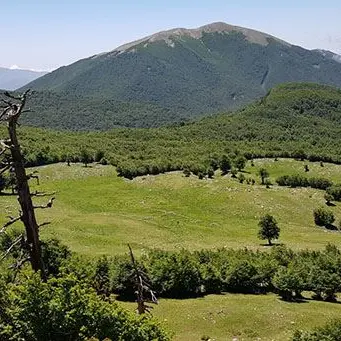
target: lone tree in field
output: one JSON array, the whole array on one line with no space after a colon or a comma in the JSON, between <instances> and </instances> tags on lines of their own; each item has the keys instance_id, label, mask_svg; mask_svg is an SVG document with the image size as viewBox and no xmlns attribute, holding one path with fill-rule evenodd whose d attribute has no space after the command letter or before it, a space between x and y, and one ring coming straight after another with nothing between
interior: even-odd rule
<instances>
[{"instance_id":1,"label":"lone tree in field","mask_svg":"<svg viewBox=\"0 0 341 341\"><path fill-rule=\"evenodd\" d=\"M261 168L258 172L258 174L261 178L261 184L264 185L265 185L265 180L269 177L269 173L265 168Z\"/></svg>"},{"instance_id":2,"label":"lone tree in field","mask_svg":"<svg viewBox=\"0 0 341 341\"><path fill-rule=\"evenodd\" d=\"M43 260L41 254L41 248L39 236L39 228L49 223L38 225L35 215L35 209L40 208L44 209L52 206L54 198L51 198L46 205L33 206L32 196L44 196L48 194L35 191L31 194L28 181L31 177L37 179L36 173L27 174L24 165L24 160L18 140L16 128L18 124L18 120L22 114L29 111L24 109L29 91L27 91L20 96L15 96L5 91L4 97L0 98L0 121L6 122L9 135L8 139L0 141L1 146L0 155L5 161L0 162L0 174L8 171L13 172L15 180L15 186L20 206L19 215L16 217L9 216L9 220L0 229L0 234L6 233L7 228L16 222L21 220L25 228L25 233L16 238L1 259L5 258L15 246L19 245L21 249L21 258L17 260L16 268L20 268L26 261L30 261L33 271L41 271L41 277L45 276Z\"/></svg>"},{"instance_id":3,"label":"lone tree in field","mask_svg":"<svg viewBox=\"0 0 341 341\"><path fill-rule=\"evenodd\" d=\"M278 239L279 237L280 229L275 218L271 215L267 214L261 218L258 224L259 228L258 237L263 240L267 240L269 245L271 246L272 244L272 240L274 239Z\"/></svg>"}]
</instances>

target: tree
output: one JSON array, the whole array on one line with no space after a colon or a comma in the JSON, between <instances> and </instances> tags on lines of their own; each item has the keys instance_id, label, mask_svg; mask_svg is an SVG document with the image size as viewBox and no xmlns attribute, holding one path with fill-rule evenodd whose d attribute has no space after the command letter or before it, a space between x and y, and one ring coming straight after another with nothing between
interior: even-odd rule
<instances>
[{"instance_id":1,"label":"tree","mask_svg":"<svg viewBox=\"0 0 341 341\"><path fill-rule=\"evenodd\" d=\"M268 243L271 247L272 243L272 239L278 239L280 231L280 229L275 219L272 215L266 214L265 216L261 217L261 218L258 224L259 228L258 237L263 240L268 240Z\"/></svg>"},{"instance_id":2,"label":"tree","mask_svg":"<svg viewBox=\"0 0 341 341\"><path fill-rule=\"evenodd\" d=\"M241 155L239 155L239 157L238 155L234 161L234 166L238 169L236 170L240 171L245 168L246 162L247 161L245 157Z\"/></svg>"},{"instance_id":3,"label":"tree","mask_svg":"<svg viewBox=\"0 0 341 341\"><path fill-rule=\"evenodd\" d=\"M91 156L87 150L86 149L82 149L80 153L80 161L85 164L84 165L86 168L89 162L90 163L92 160Z\"/></svg>"},{"instance_id":4,"label":"tree","mask_svg":"<svg viewBox=\"0 0 341 341\"><path fill-rule=\"evenodd\" d=\"M220 162L220 168L222 172L222 175L224 175L228 173L228 172L231 168L231 162L229 158L225 155L223 155Z\"/></svg>"},{"instance_id":5,"label":"tree","mask_svg":"<svg viewBox=\"0 0 341 341\"><path fill-rule=\"evenodd\" d=\"M29 90L28 90L20 96L14 96L5 91L6 99L0 99L0 121L7 122L7 127L9 139L0 141L3 148L0 152L0 156L4 154L9 161L2 166L1 173L13 169L16 181L16 188L18 195L18 199L20 206L20 211L18 217L10 217L9 221L4 224L0 230L0 233L5 233L8 227L21 219L25 227L25 234L20 235L13 243L9 249L5 253L5 257L15 245L20 245L23 252L22 260L21 258L14 267L18 268L21 267L23 263L29 260L34 271L41 271L41 277L45 277L44 265L41 252L41 247L39 235L39 227L46 224L38 225L35 214L35 208L48 208L52 206L54 198L51 198L46 205L34 206L32 199L33 196L41 196L45 194L39 192L31 193L30 190L28 180L32 178L39 178L33 173L27 175L24 165L24 159L17 136L16 128L21 114L30 110L24 110Z\"/></svg>"},{"instance_id":6,"label":"tree","mask_svg":"<svg viewBox=\"0 0 341 341\"><path fill-rule=\"evenodd\" d=\"M261 168L258 172L258 174L261 178L261 184L264 185L265 183L265 179L269 177L269 173L265 168Z\"/></svg>"},{"instance_id":7,"label":"tree","mask_svg":"<svg viewBox=\"0 0 341 341\"><path fill-rule=\"evenodd\" d=\"M245 177L243 173L239 173L238 178L239 182L242 183L245 181Z\"/></svg>"},{"instance_id":8,"label":"tree","mask_svg":"<svg viewBox=\"0 0 341 341\"><path fill-rule=\"evenodd\" d=\"M315 225L328 227L328 226L332 225L335 220L334 214L332 212L321 207L313 211L314 218Z\"/></svg>"}]
</instances>

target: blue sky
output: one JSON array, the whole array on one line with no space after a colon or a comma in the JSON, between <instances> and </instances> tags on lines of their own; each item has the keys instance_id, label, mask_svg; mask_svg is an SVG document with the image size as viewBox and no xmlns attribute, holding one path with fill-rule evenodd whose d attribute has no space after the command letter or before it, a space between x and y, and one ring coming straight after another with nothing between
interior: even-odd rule
<instances>
[{"instance_id":1,"label":"blue sky","mask_svg":"<svg viewBox=\"0 0 341 341\"><path fill-rule=\"evenodd\" d=\"M328 0L322 1L311 0L261 1L198 0L194 1L178 0L166 1L146 0L134 1L130 0L116 1L40 0L0 0L0 11L1 15L0 26L1 33L0 66L9 67L15 65L24 68L50 70L100 52L109 51L122 44L162 30L178 27L192 28L219 21L260 30L278 37L291 43L311 49L316 48L328 49L341 54L341 1Z\"/></svg>"}]
</instances>

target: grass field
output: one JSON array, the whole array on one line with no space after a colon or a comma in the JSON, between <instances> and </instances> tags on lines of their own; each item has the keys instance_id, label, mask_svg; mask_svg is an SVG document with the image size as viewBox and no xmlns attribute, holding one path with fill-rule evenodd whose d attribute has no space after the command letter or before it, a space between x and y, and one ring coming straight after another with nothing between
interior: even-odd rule
<instances>
[{"instance_id":1,"label":"grass field","mask_svg":"<svg viewBox=\"0 0 341 341\"><path fill-rule=\"evenodd\" d=\"M293 248L321 248L329 242L338 244L341 240L341 234L316 227L313 221L313 209L324 205L323 191L307 188L298 188L294 189L276 186L267 189L259 184L257 170L261 167L267 168L272 176L272 183L278 175L298 172L312 176L324 176L341 183L341 166L326 164L321 168L319 163L309 164L310 172L304 173L304 163L292 160L255 160L255 167L248 166L245 171L246 177L254 177L257 181L256 185L241 184L235 179L217 174L213 180L201 180L193 176L187 178L180 172L137 178L132 181L117 177L114 167L96 165L86 168L78 164L69 167L62 163L39 168L41 183L39 191L57 191L54 209L38 211L39 221L49 220L53 223L42 231L43 237L58 237L75 251L84 255L115 254L127 251L126 243L131 243L136 251L151 248L174 249L185 248L192 249L224 247L243 247L258 248L263 246L257 238L258 222L260 216L266 213L274 214L282 230L279 242ZM0 222L4 220L5 214L16 214L17 202L15 196L0 196L0 203L5 209L1 211ZM339 222L341 218L341 204L331 208Z\"/></svg>"},{"instance_id":2,"label":"grass field","mask_svg":"<svg viewBox=\"0 0 341 341\"><path fill-rule=\"evenodd\" d=\"M323 324L331 319L339 317L341 312L340 304L312 301L306 301L302 303L292 303L281 301L275 294L261 295L225 294L227 295L211 295L201 298L181 300L165 299L160 300L160 304L153 309L153 315L165 325L169 330L176 331L174 341L199 341L204 334L217 341L257 341L285 341L290 339L296 329L307 330ZM123 306L133 311L136 309L136 304L123 302Z\"/></svg>"},{"instance_id":3,"label":"grass field","mask_svg":"<svg viewBox=\"0 0 341 341\"><path fill-rule=\"evenodd\" d=\"M203 248L231 247L236 248L243 247L267 249L257 237L257 224L260 216L266 213L273 214L278 221L281 231L279 242L295 249L310 248L322 248L329 242L340 245L341 233L318 228L314 225L312 212L316 207L325 206L323 191L306 188L295 189L273 186L269 190L259 184L258 169L264 167L269 170L272 183L278 175L297 173L328 178L341 183L341 166L326 164L322 167L317 163L307 163L311 171L304 173L304 162L283 159L277 160L255 160L255 166L247 165L244 176L256 179L256 185L240 184L237 180L217 173L214 179L201 180L193 176L187 178L180 172L137 178L132 181L118 178L114 167L94 165L89 168L75 163L69 167L65 163L39 167L41 183L38 188L32 180L32 190L56 191L56 200L52 210L38 210L38 221L49 221L53 223L42 230L42 237L57 237L79 254L90 257L102 254L113 255L126 252L128 242L138 254L149 248L176 249L187 248L192 250ZM155 308L154 315L175 332L175 341L198 340L205 334L217 340L287 340L293 330L322 324L331 317L340 317L341 305L308 300L304 303L289 303L281 301L274 295L228 295L212 295L202 298L182 300L161 300L161 304ZM4 195L0 197L0 223L4 222L7 214L15 215L17 211L16 196ZM335 207L330 207L339 221L341 217L341 204L337 203ZM121 303L131 309L136 306L131 303ZM48 199L39 198L40 203Z\"/></svg>"}]
</instances>

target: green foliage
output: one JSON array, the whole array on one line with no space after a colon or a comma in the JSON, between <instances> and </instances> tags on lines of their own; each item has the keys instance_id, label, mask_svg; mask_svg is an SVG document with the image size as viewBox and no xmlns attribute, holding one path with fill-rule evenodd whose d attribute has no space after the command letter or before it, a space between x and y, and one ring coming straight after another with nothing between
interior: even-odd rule
<instances>
[{"instance_id":1,"label":"green foliage","mask_svg":"<svg viewBox=\"0 0 341 341\"><path fill-rule=\"evenodd\" d=\"M151 252L148 257L148 263L147 270L152 284L152 288L159 294L166 297L172 297L176 298L197 296L200 291L200 285L201 281L198 262L190 252L183 250L177 253L158 251Z\"/></svg>"},{"instance_id":2,"label":"green foliage","mask_svg":"<svg viewBox=\"0 0 341 341\"><path fill-rule=\"evenodd\" d=\"M331 196L332 196L333 200L337 201L341 201L341 185L334 185L327 188L327 194Z\"/></svg>"},{"instance_id":3,"label":"green foliage","mask_svg":"<svg viewBox=\"0 0 341 341\"><path fill-rule=\"evenodd\" d=\"M84 164L86 168L88 164L93 161L93 160L90 154L86 149L82 149L80 152L80 160L83 164L84 162Z\"/></svg>"},{"instance_id":4,"label":"green foliage","mask_svg":"<svg viewBox=\"0 0 341 341\"><path fill-rule=\"evenodd\" d=\"M55 276L60 273L60 269L67 259L68 260L71 256L71 251L67 246L62 244L59 240L55 239L49 239L41 242L42 256L46 273L49 276Z\"/></svg>"},{"instance_id":5,"label":"green foliage","mask_svg":"<svg viewBox=\"0 0 341 341\"><path fill-rule=\"evenodd\" d=\"M341 321L339 320L334 320L325 325L326 326L316 328L316 329L310 332L296 331L293 336L292 341L339 341L341 338Z\"/></svg>"},{"instance_id":6,"label":"green foliage","mask_svg":"<svg viewBox=\"0 0 341 341\"><path fill-rule=\"evenodd\" d=\"M310 177L310 178L297 174L299 175L284 175L277 178L276 181L279 186L288 186L293 188L298 187L311 187L313 188L325 190L329 188L333 183L329 180L324 178L320 178Z\"/></svg>"},{"instance_id":7,"label":"green foliage","mask_svg":"<svg viewBox=\"0 0 341 341\"><path fill-rule=\"evenodd\" d=\"M227 155L223 155L220 161L219 166L222 172L222 174L227 174L231 169L231 162Z\"/></svg>"},{"instance_id":8,"label":"green foliage","mask_svg":"<svg viewBox=\"0 0 341 341\"><path fill-rule=\"evenodd\" d=\"M327 210L321 207L313 211L315 225L328 227L332 225L335 220L335 218L333 212L329 210Z\"/></svg>"},{"instance_id":9,"label":"green foliage","mask_svg":"<svg viewBox=\"0 0 341 341\"><path fill-rule=\"evenodd\" d=\"M93 286L99 296L100 295L106 297L110 296L111 290L111 286L109 270L109 262L107 258L108 257L103 256L97 261L96 266L95 275L93 279Z\"/></svg>"},{"instance_id":10,"label":"green foliage","mask_svg":"<svg viewBox=\"0 0 341 341\"><path fill-rule=\"evenodd\" d=\"M161 173L176 170L182 170L186 167L199 169L205 175L209 167L215 168L219 165L226 174L231 168L232 161L237 156L252 159L263 157L295 157L304 155L309 161L317 161L341 163L341 159L337 150L341 149L340 113L341 106L334 104L341 102L341 93L336 89L308 84L288 84L271 90L263 101L249 106L233 114L222 114L193 123L154 129L120 129L99 133L93 132L71 133L21 127L18 131L25 155L27 166L39 165L62 161L80 162L81 158L79 145L92 156L99 151L105 152L105 159L118 168L118 173L128 178L133 178L140 175ZM310 106L302 114L296 108L298 103L310 103L313 99L316 106ZM0 125L0 135L6 136L5 128ZM333 145L329 144L332 139Z\"/></svg>"},{"instance_id":11,"label":"green foliage","mask_svg":"<svg viewBox=\"0 0 341 341\"><path fill-rule=\"evenodd\" d=\"M234 167L239 171L240 171L245 168L246 164L246 160L247 161L245 157L241 155L238 155L234 160Z\"/></svg>"},{"instance_id":12,"label":"green foliage","mask_svg":"<svg viewBox=\"0 0 341 341\"><path fill-rule=\"evenodd\" d=\"M268 214L264 215L266 216L261 217L261 218L258 224L259 228L258 237L263 240L268 240L268 244L272 246L272 239L278 239L280 231L280 229L278 226L277 222L274 217Z\"/></svg>"},{"instance_id":13,"label":"green foliage","mask_svg":"<svg viewBox=\"0 0 341 341\"><path fill-rule=\"evenodd\" d=\"M260 175L261 180L261 184L263 185L265 184L265 180L269 177L269 173L265 168L261 168L258 172L259 177Z\"/></svg>"},{"instance_id":14,"label":"green foliage","mask_svg":"<svg viewBox=\"0 0 341 341\"><path fill-rule=\"evenodd\" d=\"M288 268L281 267L276 273L273 279L273 283L274 287L278 290L279 295L285 300L301 299L301 293L304 288L304 284L302 276L302 272L293 266L289 266Z\"/></svg>"},{"instance_id":15,"label":"green foliage","mask_svg":"<svg viewBox=\"0 0 341 341\"><path fill-rule=\"evenodd\" d=\"M46 340L56 341L69 340L80 341L92 337L100 339L109 338L113 340L138 340L143 341L147 339L170 340L165 332L151 319L145 316L141 318L132 315L124 311L113 302L107 302L100 299L93 290L89 288L87 284L79 281L72 275L58 278L51 278L44 284L37 275L30 275L28 279L22 279L20 284L15 284L9 287L5 291L8 297L5 307L6 320L0 315L1 337L7 340L41 341Z\"/></svg>"}]
</instances>

